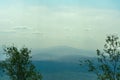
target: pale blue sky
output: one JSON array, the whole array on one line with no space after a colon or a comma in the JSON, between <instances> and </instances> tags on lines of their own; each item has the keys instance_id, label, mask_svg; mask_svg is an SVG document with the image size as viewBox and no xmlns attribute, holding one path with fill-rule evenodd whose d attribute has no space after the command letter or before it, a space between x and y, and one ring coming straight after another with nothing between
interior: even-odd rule
<instances>
[{"instance_id":1,"label":"pale blue sky","mask_svg":"<svg viewBox=\"0 0 120 80\"><path fill-rule=\"evenodd\" d=\"M3 45L10 44L14 43L16 45L21 46L25 45L30 47L31 48L40 48L58 46L68 46L82 49L95 50L96 48L100 48L103 46L106 35L112 34L116 34L120 35L120 4L119 6L120 0L0 0L0 38L1 36L0 44Z\"/></svg>"},{"instance_id":2,"label":"pale blue sky","mask_svg":"<svg viewBox=\"0 0 120 80\"><path fill-rule=\"evenodd\" d=\"M16 0L18 1L14 0L1 0L0 3L2 6L14 5L17 4L31 5L35 6L33 5L37 6L36 5L40 6L38 5L43 5L51 7L62 6L60 5L71 6L77 6L86 7L101 8L116 9L120 9L120 4L119 6L120 1L118 0Z\"/></svg>"}]
</instances>

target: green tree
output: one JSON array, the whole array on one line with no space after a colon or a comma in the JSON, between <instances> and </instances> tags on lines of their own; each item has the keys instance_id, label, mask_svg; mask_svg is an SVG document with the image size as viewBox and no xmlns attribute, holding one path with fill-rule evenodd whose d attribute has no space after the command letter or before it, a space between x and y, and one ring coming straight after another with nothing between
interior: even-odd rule
<instances>
[{"instance_id":1,"label":"green tree","mask_svg":"<svg viewBox=\"0 0 120 80\"><path fill-rule=\"evenodd\" d=\"M14 46L10 46L12 47L5 47L4 50L5 53L4 54L8 57L3 61L1 63L2 67L5 73L9 76L11 80L41 80L42 78L41 74L36 70L34 64L33 66L31 59L30 61L31 57L30 55L31 51L32 50L27 50L29 49L24 47L20 49L18 49Z\"/></svg>"},{"instance_id":2,"label":"green tree","mask_svg":"<svg viewBox=\"0 0 120 80\"><path fill-rule=\"evenodd\" d=\"M85 62L87 65L89 70L87 71L93 72L97 75L98 79L99 80L120 80L120 42L118 37L114 35L109 35L111 36L107 36L105 46L104 44L104 48L102 52L101 51L97 49L97 62L96 64L95 60L91 60L89 59L82 61Z\"/></svg>"}]
</instances>

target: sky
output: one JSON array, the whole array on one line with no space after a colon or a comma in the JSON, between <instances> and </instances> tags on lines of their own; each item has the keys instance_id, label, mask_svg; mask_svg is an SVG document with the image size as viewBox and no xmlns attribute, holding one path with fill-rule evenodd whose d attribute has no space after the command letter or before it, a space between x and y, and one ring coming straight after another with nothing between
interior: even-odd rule
<instances>
[{"instance_id":1,"label":"sky","mask_svg":"<svg viewBox=\"0 0 120 80\"><path fill-rule=\"evenodd\" d=\"M111 34L115 34L119 36L120 36L120 4L119 6L120 0L0 0L0 37L1 37L0 41L0 45L9 45L14 44L17 46L24 46L24 45L29 48L36 49L51 47L58 46L68 46L76 48L84 49L89 50L95 50L103 47L105 40L106 36Z\"/></svg>"}]
</instances>

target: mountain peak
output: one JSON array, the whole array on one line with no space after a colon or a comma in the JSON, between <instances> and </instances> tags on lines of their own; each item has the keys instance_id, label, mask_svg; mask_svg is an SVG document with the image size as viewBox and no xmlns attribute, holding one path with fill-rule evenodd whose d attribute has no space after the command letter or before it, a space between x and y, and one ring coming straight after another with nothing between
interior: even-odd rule
<instances>
[{"instance_id":1,"label":"mountain peak","mask_svg":"<svg viewBox=\"0 0 120 80\"><path fill-rule=\"evenodd\" d=\"M42 60L56 60L61 59L65 57L68 57L66 58L73 56L75 57L76 55L76 57L81 56L79 57L84 56L90 56L94 54L94 52L92 51L84 50L70 47L66 46L55 46L55 47L40 49L42 50L37 50L35 53L37 54L33 54L33 59Z\"/></svg>"}]
</instances>

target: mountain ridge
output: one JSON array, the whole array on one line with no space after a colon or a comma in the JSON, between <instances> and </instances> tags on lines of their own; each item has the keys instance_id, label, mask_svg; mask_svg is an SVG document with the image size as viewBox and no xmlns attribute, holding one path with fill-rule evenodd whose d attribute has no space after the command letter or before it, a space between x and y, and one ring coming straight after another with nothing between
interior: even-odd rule
<instances>
[{"instance_id":1,"label":"mountain ridge","mask_svg":"<svg viewBox=\"0 0 120 80\"><path fill-rule=\"evenodd\" d=\"M32 52L34 53L36 53L32 55L32 59L35 60L57 60L64 59L66 56L66 58L74 56L73 57L77 56L76 57L76 58L81 57L94 57L95 56L95 52L94 51L86 50L79 49L66 46L58 46L56 47L46 48L34 51Z\"/></svg>"}]
</instances>

